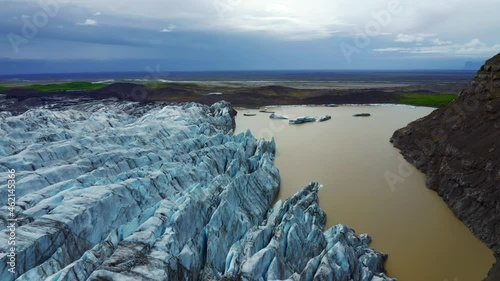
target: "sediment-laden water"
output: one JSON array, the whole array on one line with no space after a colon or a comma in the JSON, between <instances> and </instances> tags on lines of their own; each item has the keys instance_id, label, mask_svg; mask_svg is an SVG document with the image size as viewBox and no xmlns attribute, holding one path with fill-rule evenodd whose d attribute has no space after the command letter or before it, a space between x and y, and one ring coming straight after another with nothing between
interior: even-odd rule
<instances>
[{"instance_id":1,"label":"sediment-laden water","mask_svg":"<svg viewBox=\"0 0 500 281\"><path fill-rule=\"evenodd\" d=\"M329 226L339 223L347 224L359 233L369 233L373 239L372 247L390 255L385 265L389 275L404 281L483 280L494 261L492 252L470 233L467 227L457 219L438 195L425 187L425 176L401 158L398 150L389 143L389 139L395 130L430 113L433 108L414 108L403 106L342 106L338 107L277 107L267 109L293 118L306 115L314 116L331 115L332 119L327 122L289 125L287 120L269 119L269 113L262 113L257 110L240 109L237 118L236 134L250 129L257 138L275 138L277 146L276 164L280 170L281 184L280 199L289 198L310 181L318 181L324 185L320 192L320 205L327 212ZM352 113L371 113L371 117L352 117ZM255 113L257 116L243 116L243 113Z\"/></svg>"}]
</instances>

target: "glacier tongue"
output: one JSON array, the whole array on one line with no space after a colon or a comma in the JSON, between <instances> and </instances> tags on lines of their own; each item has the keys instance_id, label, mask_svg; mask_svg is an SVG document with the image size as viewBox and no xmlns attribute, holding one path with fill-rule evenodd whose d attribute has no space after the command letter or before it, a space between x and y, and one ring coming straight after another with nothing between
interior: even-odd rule
<instances>
[{"instance_id":1,"label":"glacier tongue","mask_svg":"<svg viewBox=\"0 0 500 281\"><path fill-rule=\"evenodd\" d=\"M228 255L223 280L357 280L361 281L382 280L394 280L384 275L383 262L386 256L369 248L370 238L366 235L356 236L353 230L341 224L332 227L323 233L326 220L326 215L319 206L318 197L319 183L312 183L302 189L294 196L283 203L279 202L269 212L265 220L261 225L254 227L239 241L233 245Z\"/></svg>"},{"instance_id":2,"label":"glacier tongue","mask_svg":"<svg viewBox=\"0 0 500 281\"><path fill-rule=\"evenodd\" d=\"M54 100L52 104L35 107L21 114L0 114L0 178L7 179L7 169L16 169L17 190L16 274L8 273L8 207L0 207L0 280L299 280L393 280L382 274L384 255L369 249L369 236L357 236L347 226L337 225L323 233L326 217L318 202L318 184L311 183L291 198L270 208L279 187L279 172L274 165L275 143L256 139L248 132L233 137L235 111L226 101L207 106L192 103L179 105L147 104L110 100L85 100L73 102ZM0 184L0 198L7 198L6 180Z\"/></svg>"}]
</instances>

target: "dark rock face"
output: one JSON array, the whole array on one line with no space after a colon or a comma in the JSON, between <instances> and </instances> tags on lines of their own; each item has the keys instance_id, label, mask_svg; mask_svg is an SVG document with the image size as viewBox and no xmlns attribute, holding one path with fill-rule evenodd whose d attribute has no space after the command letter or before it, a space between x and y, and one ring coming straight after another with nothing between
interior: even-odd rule
<instances>
[{"instance_id":1,"label":"dark rock face","mask_svg":"<svg viewBox=\"0 0 500 281\"><path fill-rule=\"evenodd\" d=\"M422 118L395 132L391 140L395 147L399 148L404 157L427 175L427 185L441 196L457 216L471 229L473 233L494 251L498 257L500 250L500 53L486 62L477 73L473 80L450 105L436 110L426 117Z\"/></svg>"}]
</instances>

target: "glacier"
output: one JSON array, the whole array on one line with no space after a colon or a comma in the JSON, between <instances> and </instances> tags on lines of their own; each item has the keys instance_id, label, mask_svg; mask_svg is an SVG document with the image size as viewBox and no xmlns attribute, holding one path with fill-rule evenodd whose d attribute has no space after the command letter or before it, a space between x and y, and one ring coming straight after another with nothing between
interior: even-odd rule
<instances>
[{"instance_id":1,"label":"glacier","mask_svg":"<svg viewBox=\"0 0 500 281\"><path fill-rule=\"evenodd\" d=\"M318 191L321 185L313 182L286 201L273 204L280 182L279 172L274 163L276 147L274 141L256 140L249 131L233 136L236 112L228 102L219 102L210 106L193 103L178 104L129 102L116 99L101 100L70 98L23 102L21 109L5 97L0 98L12 107L2 108L0 128L0 198L7 198L7 170L16 169L16 272L8 272L9 212L5 203L0 209L0 280L224 280L349 280L372 281L395 280L385 275L383 264L386 256L369 248L370 238L367 234L357 235L345 225L337 225L325 231L326 216L319 204Z\"/></svg>"}]
</instances>

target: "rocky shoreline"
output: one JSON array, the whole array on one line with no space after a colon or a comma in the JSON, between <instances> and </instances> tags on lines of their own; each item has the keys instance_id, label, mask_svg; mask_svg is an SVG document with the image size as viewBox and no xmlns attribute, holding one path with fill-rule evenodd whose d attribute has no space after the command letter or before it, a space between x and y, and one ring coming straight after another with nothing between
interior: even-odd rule
<instances>
[{"instance_id":1,"label":"rocky shoreline","mask_svg":"<svg viewBox=\"0 0 500 281\"><path fill-rule=\"evenodd\" d=\"M500 212L500 61L500 54L488 60L478 72L468 87L461 92L458 98L448 106L436 110L428 116L411 123L406 127L395 132L391 140L395 147L400 149L403 156L410 162L427 175L427 186L437 192L444 200L459 219L463 221L476 236L495 252L497 263L490 272L487 280L492 281L500 280Z\"/></svg>"},{"instance_id":2,"label":"rocky shoreline","mask_svg":"<svg viewBox=\"0 0 500 281\"><path fill-rule=\"evenodd\" d=\"M235 111L228 102L219 102L209 106L192 103L179 104L141 103L107 99L57 98L44 98L43 103L27 103L16 109L16 103L0 114L0 131L2 145L0 151L0 175L5 178L7 170L15 169L17 185L16 194L16 255L15 274L9 272L9 220L7 207L0 207L0 280L207 280L335 280L386 281L395 280L385 275L383 264L386 256L369 248L369 235L355 235L354 231L343 225L337 225L325 231L326 217L318 202L319 183L310 183L289 200L272 205L280 183L279 172L274 164L275 145L273 141L256 140L250 132L233 136ZM2 182L0 196L6 198L7 186ZM0 97L4 104L9 104L9 97Z\"/></svg>"}]
</instances>

